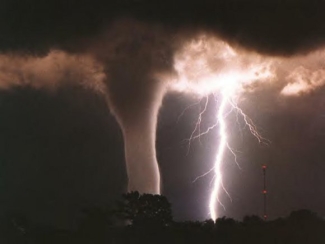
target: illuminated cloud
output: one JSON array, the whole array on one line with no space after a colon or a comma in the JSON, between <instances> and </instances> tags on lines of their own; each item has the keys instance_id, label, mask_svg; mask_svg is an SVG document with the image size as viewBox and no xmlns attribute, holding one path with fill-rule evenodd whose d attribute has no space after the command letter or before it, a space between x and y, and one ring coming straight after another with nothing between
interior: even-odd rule
<instances>
[{"instance_id":1,"label":"illuminated cloud","mask_svg":"<svg viewBox=\"0 0 325 244\"><path fill-rule=\"evenodd\" d=\"M68 54L62 51L50 51L47 55L39 57L38 56L10 54L0 54L0 89L9 89L16 86L28 86L36 88L36 89L41 88L50 90L54 90L60 86L75 83L94 90L101 93L105 92L104 82L105 78L102 66L100 65L91 58L84 55L74 55Z\"/></svg>"},{"instance_id":2,"label":"illuminated cloud","mask_svg":"<svg viewBox=\"0 0 325 244\"><path fill-rule=\"evenodd\" d=\"M310 93L316 89L319 88L325 84L325 49L322 48L314 51L306 55L301 55L287 59L283 61L283 67L286 71L287 75L285 78L285 82L286 84L281 92L282 95L290 95L296 96Z\"/></svg>"},{"instance_id":3,"label":"illuminated cloud","mask_svg":"<svg viewBox=\"0 0 325 244\"><path fill-rule=\"evenodd\" d=\"M250 87L253 83L260 82L270 81L274 76L272 68L273 62L271 58L265 57L256 53L243 50L236 50L227 43L219 38L211 36L201 35L185 43L183 47L177 51L174 57L174 68L177 76L170 82L170 89L182 92L198 94L204 96L214 92L225 91L238 93Z\"/></svg>"},{"instance_id":4,"label":"illuminated cloud","mask_svg":"<svg viewBox=\"0 0 325 244\"><path fill-rule=\"evenodd\" d=\"M281 94L286 95L300 95L304 93L308 93L325 84L325 70L319 70L313 71L300 66L291 73L286 79L290 82L282 89Z\"/></svg>"}]
</instances>

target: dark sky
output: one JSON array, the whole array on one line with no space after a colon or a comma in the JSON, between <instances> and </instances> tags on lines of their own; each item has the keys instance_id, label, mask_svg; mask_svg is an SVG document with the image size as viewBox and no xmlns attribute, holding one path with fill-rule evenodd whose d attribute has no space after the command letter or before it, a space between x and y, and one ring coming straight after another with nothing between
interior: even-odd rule
<instances>
[{"instance_id":1,"label":"dark sky","mask_svg":"<svg viewBox=\"0 0 325 244\"><path fill-rule=\"evenodd\" d=\"M88 91L69 87L52 94L27 88L14 89L9 92L2 92L0 107L2 118L0 122L1 166L1 213L23 213L33 220L65 226L72 226L80 210L86 206L101 206L113 203L126 188L127 180L123 152L123 142L121 132L114 118L110 114L104 101ZM228 210L222 213L229 217L240 218L247 214L262 214L262 177L261 164L268 164L267 179L269 193L268 206L270 218L283 216L296 209L308 208L324 216L325 184L324 176L325 110L324 90L315 95L272 105L272 109L268 110L269 102L257 102L258 94L247 105L247 112L263 130L265 136L273 142L269 147L260 146L247 130L243 130L243 135L234 127L232 144L239 150L238 159L241 169L236 166L231 155L227 155L224 170L225 185L232 198L232 202L223 194L222 198ZM157 152L163 180L163 193L169 198L173 205L174 214L177 219L207 219L207 205L212 174L192 183L195 178L209 170L213 162L217 140L214 131L209 135L201 138L201 142L195 140L187 156L187 144L182 141L190 136L198 115L200 104L186 111L182 117L178 118L185 108L198 100L176 94L166 96L159 118L159 126L157 134ZM204 126L213 121L214 109L211 105L206 113Z\"/></svg>"},{"instance_id":2,"label":"dark sky","mask_svg":"<svg viewBox=\"0 0 325 244\"><path fill-rule=\"evenodd\" d=\"M110 204L126 190L127 180L124 158L122 133L115 119L110 113L104 98L84 88L66 85L53 92L20 86L0 92L0 214L22 213L35 221L53 223L67 227L72 226L80 209L85 206ZM286 56L301 53L323 46L325 36L324 3L320 1L264 1L207 1L174 1L112 1L109 5L97 0L61 1L43 1L35 0L23 1L7 0L0 3L0 48L3 53L16 52L37 56L46 53L52 48L61 48L70 52L79 52L87 38L95 38L112 20L122 16L132 16L145 22L162 24L173 31L181 30L187 32L202 30L220 35L230 43L271 55ZM324 216L325 188L325 150L325 91L322 87L301 97L280 97L277 87L266 85L247 95L242 107L261 129L262 134L272 142L269 146L261 146L246 130L240 131L236 125L231 131L231 141L238 152L238 159L241 169L234 164L232 155L226 155L227 163L224 167L224 182L232 198L232 202L226 197L222 197L227 209L223 214L229 217L240 218L247 214L262 214L262 164L267 164L268 208L270 219L283 216L296 209L308 208ZM215 131L193 143L188 154L185 140L190 136L204 101L188 110L178 119L186 107L198 101L195 97L174 93L166 96L159 114L157 136L157 154L162 176L163 193L172 201L175 219L207 219L211 174L192 183L194 179L212 167L218 140ZM215 109L212 104L205 113L203 128L214 122Z\"/></svg>"},{"instance_id":3,"label":"dark sky","mask_svg":"<svg viewBox=\"0 0 325 244\"><path fill-rule=\"evenodd\" d=\"M325 33L323 9L325 2L321 0L267 0L263 1L255 0L169 0L163 1L153 0L114 0L110 1L98 0L50 0L45 2L40 0L30 0L22 2L18 0L3 0L0 12L0 30L2 34L0 40L0 49L5 50L26 50L30 52L45 52L49 48L58 47L72 49L76 49L76 41L91 36L95 36L110 23L120 17L130 16L145 22L162 24L172 29L186 29L190 32L196 29L206 30L217 33L230 42L242 44L249 48L269 53L286 55L308 50L324 44L325 38Z\"/></svg>"}]
</instances>

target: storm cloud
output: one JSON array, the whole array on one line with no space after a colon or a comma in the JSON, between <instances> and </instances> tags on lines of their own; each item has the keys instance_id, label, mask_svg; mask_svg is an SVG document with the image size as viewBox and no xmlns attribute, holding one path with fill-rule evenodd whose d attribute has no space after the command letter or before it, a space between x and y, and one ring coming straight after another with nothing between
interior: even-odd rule
<instances>
[{"instance_id":1,"label":"storm cloud","mask_svg":"<svg viewBox=\"0 0 325 244\"><path fill-rule=\"evenodd\" d=\"M165 25L168 29L194 31L203 30L220 35L229 42L247 47L264 53L280 55L290 55L300 52L306 52L323 45L325 38L324 16L322 10L325 5L324 1L318 0L278 0L274 1L240 0L218 0L214 1L208 0L199 1L195 0L184 1L180 0L155 1L143 0L104 1L100 0L62 1L64 0L52 1L29 0L23 2L15 0L6 0L1 3L0 16L0 47L2 51L22 49L31 52L46 52L50 47L76 49L76 42L82 39L95 36L102 32L107 26L118 18L127 17L134 18L147 23Z\"/></svg>"},{"instance_id":2,"label":"storm cloud","mask_svg":"<svg viewBox=\"0 0 325 244\"><path fill-rule=\"evenodd\" d=\"M159 167L156 160L155 141L155 133L159 108L166 90L168 77L175 77L174 55L187 41L201 34L213 36L227 43L235 49L242 50L273 58L302 55L322 47L325 42L325 18L323 11L325 4L321 1L294 1L288 0L276 1L236 0L171 1L151 1L147 0L119 1L84 0L78 1L50 1L32 0L24 1L13 0L2 2L0 10L0 50L2 54L1 75L4 89L10 87L10 81L14 85L28 85L37 88L62 84L66 81L80 83L104 92L111 110L122 128L124 138L127 167L129 178L129 190L139 190L143 192L160 193ZM317 87L323 81L317 81ZM63 68L57 69L57 64ZM294 83L288 77L288 82Z\"/></svg>"}]
</instances>

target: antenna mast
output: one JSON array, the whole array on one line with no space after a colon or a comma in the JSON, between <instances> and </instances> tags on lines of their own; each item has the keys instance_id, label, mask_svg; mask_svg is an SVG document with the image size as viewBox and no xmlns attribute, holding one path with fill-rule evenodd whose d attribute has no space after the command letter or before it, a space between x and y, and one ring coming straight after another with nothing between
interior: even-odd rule
<instances>
[{"instance_id":1,"label":"antenna mast","mask_svg":"<svg viewBox=\"0 0 325 244\"><path fill-rule=\"evenodd\" d=\"M266 222L268 216L267 215L267 198L266 181L266 167L267 169L266 165L264 165L262 166L263 174L263 201L264 209L263 218Z\"/></svg>"}]
</instances>

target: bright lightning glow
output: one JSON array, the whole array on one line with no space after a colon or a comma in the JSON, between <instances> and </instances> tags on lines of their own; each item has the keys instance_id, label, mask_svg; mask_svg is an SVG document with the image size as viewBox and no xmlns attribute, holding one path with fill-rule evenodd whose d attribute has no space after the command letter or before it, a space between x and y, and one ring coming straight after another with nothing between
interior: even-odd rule
<instances>
[{"instance_id":1,"label":"bright lightning glow","mask_svg":"<svg viewBox=\"0 0 325 244\"><path fill-rule=\"evenodd\" d=\"M216 220L218 216L217 211L218 204L225 209L225 207L219 198L221 188L231 200L231 196L230 195L224 186L222 178L222 165L224 161L224 156L227 150L232 154L237 165L240 168L238 163L236 154L234 150L229 146L227 130L227 126L226 117L234 110L240 115L241 115L246 126L254 137L258 140L259 143L263 143L267 144L271 142L264 138L259 134L259 133L254 123L244 112L238 105L234 98L237 91L230 86L224 88L220 93L220 104L217 109L216 123L209 127L206 131L202 132L200 130L202 119L203 114L206 112L209 101L209 97L207 96L203 110L199 114L195 127L189 139L189 147L192 140L199 138L204 135L208 133L215 128L218 127L219 144L218 143L217 149L216 158L212 169L200 176L195 179L194 182L200 178L205 176L214 171L213 185L210 197L209 206L210 215L213 220ZM194 135L197 130L198 134L194 136Z\"/></svg>"},{"instance_id":2,"label":"bright lightning glow","mask_svg":"<svg viewBox=\"0 0 325 244\"><path fill-rule=\"evenodd\" d=\"M271 72L272 60L266 60L254 53L243 52L241 53L237 52L224 42L215 38L209 38L204 35L186 44L183 49L175 57L174 67L178 76L171 83L171 89L183 92L198 94L200 96L206 96L206 100L204 108L200 113L193 132L188 140L190 145L191 140L195 139L210 132L217 127L218 129L219 141L216 152L216 158L213 166L211 170L195 179L195 180L212 172L214 173L212 188L208 205L211 217L214 221L218 216L217 208L218 204L224 208L225 207L220 200L220 190L222 189L228 196L231 199L229 194L223 184L222 166L224 162L224 156L227 150L234 155L234 160L238 165L235 151L229 146L227 130L227 115L233 111L242 116L244 123L252 134L261 143L267 143L268 141L259 135L256 127L253 122L238 105L239 98L243 91L252 89L254 83L269 80L273 77L273 73ZM200 126L203 114L206 112L209 101L208 94L220 94L215 124L209 127L206 131L202 132Z\"/></svg>"},{"instance_id":3,"label":"bright lightning glow","mask_svg":"<svg viewBox=\"0 0 325 244\"><path fill-rule=\"evenodd\" d=\"M221 165L223 161L224 155L225 150L227 145L227 138L226 125L224 117L225 110L227 105L228 96L229 95L224 93L222 96L221 102L217 115L217 120L219 123L219 133L220 139L216 159L214 166L215 180L214 178L213 188L210 197L209 208L211 217L214 221L217 217L216 204L218 202L223 206L219 199L219 194L220 186L223 185L221 169Z\"/></svg>"},{"instance_id":4,"label":"bright lightning glow","mask_svg":"<svg viewBox=\"0 0 325 244\"><path fill-rule=\"evenodd\" d=\"M210 196L209 207L210 215L213 220L216 220L218 216L217 211L217 203L221 205L225 210L225 207L222 203L219 198L221 187L231 200L230 195L225 188L223 184L221 167L224 160L224 156L227 149L233 154L236 163L238 167L237 158L235 153L233 149L229 145L228 140L226 119L226 115L229 111L227 109L230 105L230 109L234 109L243 117L245 124L249 129L252 135L257 138L260 143L268 143L269 141L262 137L258 132L255 126L250 118L244 113L242 109L238 107L237 103L233 101L232 97L232 93L226 90L221 92L221 102L216 117L219 127L218 134L219 132L219 146L218 144L216 159L213 167L214 175L214 179L212 191Z\"/></svg>"}]
</instances>

